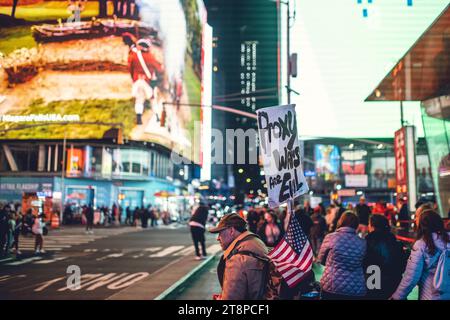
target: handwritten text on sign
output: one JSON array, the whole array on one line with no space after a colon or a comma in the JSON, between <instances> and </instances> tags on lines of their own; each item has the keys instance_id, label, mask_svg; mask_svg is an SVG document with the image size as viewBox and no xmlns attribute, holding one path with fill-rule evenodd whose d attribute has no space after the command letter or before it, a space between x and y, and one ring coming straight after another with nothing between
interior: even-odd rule
<instances>
[{"instance_id":1,"label":"handwritten text on sign","mask_svg":"<svg viewBox=\"0 0 450 320\"><path fill-rule=\"evenodd\" d=\"M257 111L260 145L260 151L262 156L268 191L270 207L275 207L289 199L296 197L307 192L308 187L303 173L300 148L298 141L296 114L295 111L295 105L286 105L282 106L264 108Z\"/></svg>"}]
</instances>

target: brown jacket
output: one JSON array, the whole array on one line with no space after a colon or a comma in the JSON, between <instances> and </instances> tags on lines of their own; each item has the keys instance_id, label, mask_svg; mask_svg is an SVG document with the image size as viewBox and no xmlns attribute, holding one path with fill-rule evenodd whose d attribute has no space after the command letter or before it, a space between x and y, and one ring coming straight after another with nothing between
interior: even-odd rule
<instances>
[{"instance_id":1,"label":"brown jacket","mask_svg":"<svg viewBox=\"0 0 450 320\"><path fill-rule=\"evenodd\" d=\"M235 254L239 251L248 251L260 257L267 258L268 250L264 243L253 233L246 231L233 241L224 253L218 268L218 275L222 287L221 300L253 300L258 299L258 295L264 280L263 274L264 262L252 256L241 254Z\"/></svg>"}]
</instances>

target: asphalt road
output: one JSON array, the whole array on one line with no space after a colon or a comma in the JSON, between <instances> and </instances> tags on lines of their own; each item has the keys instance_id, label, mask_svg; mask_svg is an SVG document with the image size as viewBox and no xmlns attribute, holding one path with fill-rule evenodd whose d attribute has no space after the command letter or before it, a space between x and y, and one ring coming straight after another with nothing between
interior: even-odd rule
<instances>
[{"instance_id":1,"label":"asphalt road","mask_svg":"<svg viewBox=\"0 0 450 320\"><path fill-rule=\"evenodd\" d=\"M34 255L32 251L32 239L22 239L23 254L20 260L6 260L0 261L0 299L48 299L103 300L146 279L153 273L182 257L190 255L194 256L194 251L189 231L185 226L175 227L164 227L142 230L129 227L124 228L95 230L94 235L86 235L82 228L73 229L68 232L51 233L45 239L47 253L40 255ZM207 235L207 247L217 245L212 235ZM77 283L75 276L79 269L81 278L80 286L76 287ZM169 268L163 272L171 272Z\"/></svg>"}]
</instances>

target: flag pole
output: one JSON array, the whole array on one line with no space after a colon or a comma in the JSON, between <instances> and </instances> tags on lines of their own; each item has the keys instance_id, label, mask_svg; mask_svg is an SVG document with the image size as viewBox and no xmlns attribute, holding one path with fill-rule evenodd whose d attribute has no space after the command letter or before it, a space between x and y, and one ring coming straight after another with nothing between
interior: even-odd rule
<instances>
[{"instance_id":1,"label":"flag pole","mask_svg":"<svg viewBox=\"0 0 450 320\"><path fill-rule=\"evenodd\" d=\"M293 198L289 198L289 199L287 202L287 213L284 225L284 230L287 230L288 227L290 222L291 216L293 216L294 212L294 200Z\"/></svg>"}]
</instances>

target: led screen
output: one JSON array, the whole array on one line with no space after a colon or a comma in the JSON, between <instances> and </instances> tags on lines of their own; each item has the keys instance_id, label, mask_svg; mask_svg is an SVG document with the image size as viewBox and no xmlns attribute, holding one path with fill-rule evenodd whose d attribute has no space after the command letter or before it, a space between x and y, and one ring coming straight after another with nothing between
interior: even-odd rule
<instances>
[{"instance_id":1,"label":"led screen","mask_svg":"<svg viewBox=\"0 0 450 320\"><path fill-rule=\"evenodd\" d=\"M325 145L319 144L315 146L315 158L316 174L321 177L322 177L326 180L332 180L336 179L339 174L339 163L340 159L338 147L334 145Z\"/></svg>"},{"instance_id":2,"label":"led screen","mask_svg":"<svg viewBox=\"0 0 450 320\"><path fill-rule=\"evenodd\" d=\"M200 139L200 127L195 125L199 120L202 89L202 37L206 17L202 0L59 1L19 0L13 14L13 0L0 0L1 25L0 36L1 65L0 75L0 139L64 139L98 139L114 136L115 129L121 128L125 140L145 141L154 142L178 151L198 164L201 155L192 144Z\"/></svg>"}]
</instances>

